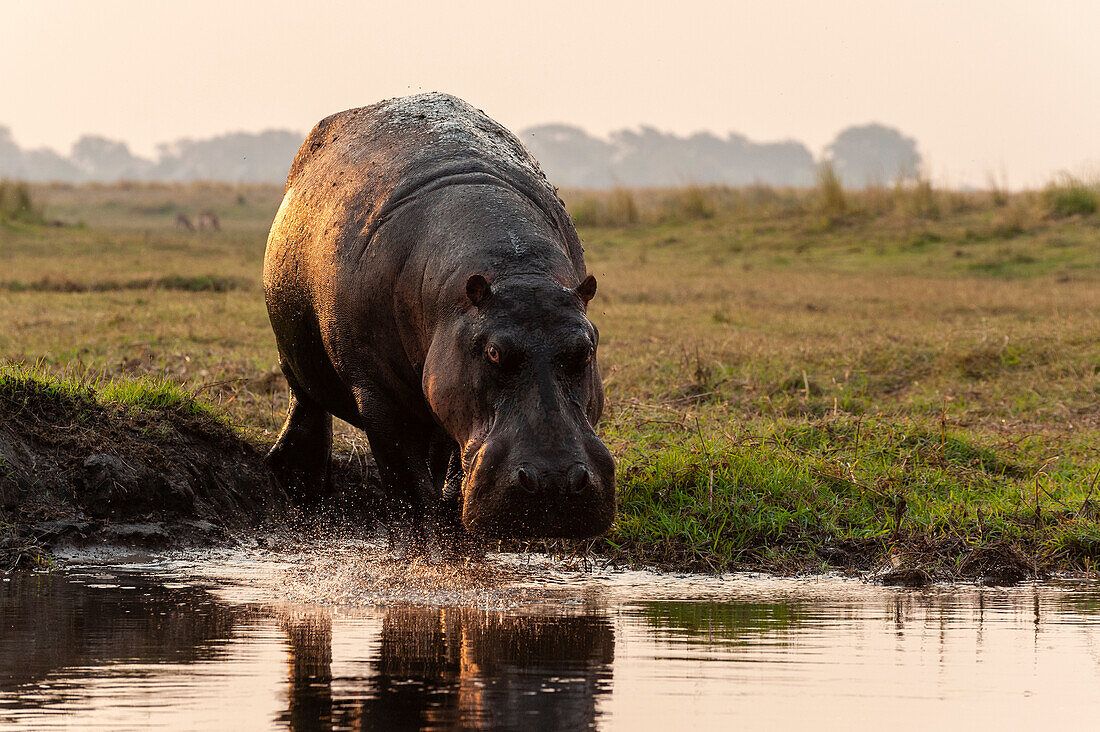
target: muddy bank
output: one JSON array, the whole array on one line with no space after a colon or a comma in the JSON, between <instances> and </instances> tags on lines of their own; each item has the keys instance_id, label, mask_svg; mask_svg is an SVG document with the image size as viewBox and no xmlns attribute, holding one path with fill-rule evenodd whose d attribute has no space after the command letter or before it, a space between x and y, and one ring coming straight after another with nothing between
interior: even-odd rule
<instances>
[{"instance_id":1,"label":"muddy bank","mask_svg":"<svg viewBox=\"0 0 1100 732\"><path fill-rule=\"evenodd\" d=\"M0 571L46 565L50 551L66 546L119 545L158 549L259 540L264 546L287 538L315 536L320 525L324 534L375 533L384 501L372 463L334 455L332 500L308 514L292 507L261 459L266 446L252 442L184 390L164 383L121 382L98 391L83 383L60 380L31 370L0 371ZM684 537L673 535L659 543L624 540L617 535L582 541L494 541L490 549L543 552L589 562L707 573L753 570L782 574L811 574L840 571L887 584L918 586L938 581L974 580L1006 585L1067 569L1043 557L1042 545L998 540L976 543L957 538L935 538L916 532L900 532L893 536L837 541L826 535L811 543L776 544L768 554L745 554L736 564L703 562Z\"/></svg>"},{"instance_id":2,"label":"muddy bank","mask_svg":"<svg viewBox=\"0 0 1100 732\"><path fill-rule=\"evenodd\" d=\"M288 503L287 496L264 466L262 448L247 440L185 394L134 390L125 401L106 401L91 387L18 373L0 377L0 571L41 563L51 549L65 545L120 544L153 548L225 542L246 531L269 531L304 519ZM335 487L340 511L352 503L364 519L376 504L368 466L337 459Z\"/></svg>"},{"instance_id":3,"label":"muddy bank","mask_svg":"<svg viewBox=\"0 0 1100 732\"><path fill-rule=\"evenodd\" d=\"M1035 560L1039 550L1003 541L992 541L983 545L972 545L960 539L935 539L916 534L896 537L837 541L825 536L815 547L775 545L775 556L747 556L736 563L720 564L695 558L686 548L657 547L630 541L616 541L614 536L579 541L545 540L501 542L501 548L510 551L534 551L575 560L582 565L590 561L600 565L643 567L677 573L720 575L727 572L740 571L762 572L778 576L841 574L888 586L921 587L937 583L972 582L993 586L1010 586L1025 581L1060 576L1092 575Z\"/></svg>"}]
</instances>

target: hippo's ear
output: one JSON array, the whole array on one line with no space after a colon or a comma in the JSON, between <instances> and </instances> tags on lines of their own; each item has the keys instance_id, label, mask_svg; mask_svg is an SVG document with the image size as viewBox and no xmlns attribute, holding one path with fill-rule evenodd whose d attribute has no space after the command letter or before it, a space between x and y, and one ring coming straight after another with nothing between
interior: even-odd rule
<instances>
[{"instance_id":1,"label":"hippo's ear","mask_svg":"<svg viewBox=\"0 0 1100 732\"><path fill-rule=\"evenodd\" d=\"M595 276L589 275L577 286L575 291L584 302L587 305L594 296L597 288L597 282Z\"/></svg>"},{"instance_id":2,"label":"hippo's ear","mask_svg":"<svg viewBox=\"0 0 1100 732\"><path fill-rule=\"evenodd\" d=\"M482 274L475 274L470 277L466 284L466 293L471 303L475 306L479 306L485 302L492 294L490 284Z\"/></svg>"}]
</instances>

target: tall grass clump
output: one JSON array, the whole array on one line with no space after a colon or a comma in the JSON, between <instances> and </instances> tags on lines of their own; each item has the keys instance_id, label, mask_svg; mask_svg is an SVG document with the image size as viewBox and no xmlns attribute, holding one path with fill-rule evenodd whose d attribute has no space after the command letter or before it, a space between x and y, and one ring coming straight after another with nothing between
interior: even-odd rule
<instances>
[{"instance_id":1,"label":"tall grass clump","mask_svg":"<svg viewBox=\"0 0 1100 732\"><path fill-rule=\"evenodd\" d=\"M1019 193L1012 196L1005 205L997 210L993 218L992 235L1004 239L1009 239L1035 229L1041 224L1044 213L1044 206L1033 193Z\"/></svg>"},{"instance_id":2,"label":"tall grass clump","mask_svg":"<svg viewBox=\"0 0 1100 732\"><path fill-rule=\"evenodd\" d=\"M637 224L639 220L638 208L633 194L629 189L621 188L616 188L612 192L608 201L608 207L607 218L619 226L628 226Z\"/></svg>"},{"instance_id":3,"label":"tall grass clump","mask_svg":"<svg viewBox=\"0 0 1100 732\"><path fill-rule=\"evenodd\" d=\"M930 180L918 174L911 182L899 180L895 187L895 196L898 200L900 209L907 215L914 218L927 219L938 219L942 211L935 191Z\"/></svg>"},{"instance_id":4,"label":"tall grass clump","mask_svg":"<svg viewBox=\"0 0 1100 732\"><path fill-rule=\"evenodd\" d=\"M593 196L589 195L570 199L567 206L570 215L575 225L581 227L598 226L599 215L597 199Z\"/></svg>"},{"instance_id":5,"label":"tall grass clump","mask_svg":"<svg viewBox=\"0 0 1100 732\"><path fill-rule=\"evenodd\" d=\"M1002 208L1008 204L1010 196L1009 195L1007 183L1000 181L990 173L987 176L987 185L991 201L996 208Z\"/></svg>"},{"instance_id":6,"label":"tall grass clump","mask_svg":"<svg viewBox=\"0 0 1100 732\"><path fill-rule=\"evenodd\" d=\"M689 185L670 190L664 202L665 216L668 220L678 221L684 221L714 218L716 212L712 192L698 185Z\"/></svg>"},{"instance_id":7,"label":"tall grass clump","mask_svg":"<svg viewBox=\"0 0 1100 732\"><path fill-rule=\"evenodd\" d=\"M1077 215L1090 215L1096 212L1100 206L1096 190L1076 177L1064 174L1050 184L1043 190L1043 200L1051 217L1056 218L1065 218Z\"/></svg>"},{"instance_id":8,"label":"tall grass clump","mask_svg":"<svg viewBox=\"0 0 1100 732\"><path fill-rule=\"evenodd\" d=\"M842 183L831 161L825 161L818 168L816 176L816 192L821 213L833 220L844 217L848 211L848 201Z\"/></svg>"},{"instance_id":9,"label":"tall grass clump","mask_svg":"<svg viewBox=\"0 0 1100 732\"><path fill-rule=\"evenodd\" d=\"M42 214L39 208L34 205L28 184L24 182L6 180L0 180L0 222L17 221L28 223L37 223L42 221Z\"/></svg>"},{"instance_id":10,"label":"tall grass clump","mask_svg":"<svg viewBox=\"0 0 1100 732\"><path fill-rule=\"evenodd\" d=\"M624 188L618 188L606 193L589 192L575 197L569 195L568 208L575 225L585 227L623 227L637 225L640 220L639 208L636 202L634 192Z\"/></svg>"},{"instance_id":11,"label":"tall grass clump","mask_svg":"<svg viewBox=\"0 0 1100 732\"><path fill-rule=\"evenodd\" d=\"M889 214L894 210L896 203L893 193L889 188L878 183L870 183L857 195L855 203L861 213L871 218Z\"/></svg>"}]
</instances>

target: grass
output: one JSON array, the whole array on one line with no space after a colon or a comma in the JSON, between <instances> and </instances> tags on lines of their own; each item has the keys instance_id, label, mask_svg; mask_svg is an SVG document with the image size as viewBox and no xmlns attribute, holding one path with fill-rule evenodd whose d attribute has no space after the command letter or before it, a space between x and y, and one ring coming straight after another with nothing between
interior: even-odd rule
<instances>
[{"instance_id":1,"label":"grass","mask_svg":"<svg viewBox=\"0 0 1100 732\"><path fill-rule=\"evenodd\" d=\"M746 430L724 435L701 427L693 436L688 424L676 437L661 430L630 431L620 449L627 455L620 485L620 519L607 545L627 558L695 569L720 569L732 565L807 568L807 563L839 556L842 566L887 555L900 562L909 559L942 575L957 576L960 564L991 545L1012 547L1040 567L1090 567L1100 551L1100 503L1097 499L1097 476L1079 463L1049 453L1043 440L1020 443L991 439L975 431L841 416L826 420L782 420L763 431Z\"/></svg>"},{"instance_id":2,"label":"grass","mask_svg":"<svg viewBox=\"0 0 1100 732\"><path fill-rule=\"evenodd\" d=\"M1100 350L1095 323L1100 307L1100 213L1057 209L1049 192L953 192L920 182L843 191L844 210L821 205L827 191L755 187L562 192L585 241L587 264L601 284L589 313L601 329L600 362L609 399L602 430L619 466L620 518L601 550L631 560L692 568L765 567L787 571L822 567L921 566L945 576L973 576L992 555L1025 558L1030 568L1094 570L1100 555ZM26 224L0 229L0 270L5 272L0 360L40 363L47 371L174 386L269 443L283 422L287 399L259 283L266 232L282 194L276 187L120 185L30 187L32 199L61 227ZM175 212L216 211L224 230L195 233L175 230ZM362 452L366 442L356 430L337 424L338 450Z\"/></svg>"},{"instance_id":3,"label":"grass","mask_svg":"<svg viewBox=\"0 0 1100 732\"><path fill-rule=\"evenodd\" d=\"M33 202L29 185L23 182L0 180L0 224L20 222L29 223L42 223L42 214L39 208Z\"/></svg>"},{"instance_id":4,"label":"grass","mask_svg":"<svg viewBox=\"0 0 1100 732\"><path fill-rule=\"evenodd\" d=\"M844 217L848 211L847 198L840 180L832 164L827 161L819 166L816 176L817 184L820 199L818 204L823 214L833 220L838 220Z\"/></svg>"},{"instance_id":5,"label":"grass","mask_svg":"<svg viewBox=\"0 0 1100 732\"><path fill-rule=\"evenodd\" d=\"M0 290L19 292L27 291L48 292L99 292L125 290L142 290L151 289L178 290L188 292L222 292L249 286L248 281L215 275L181 276L177 275L155 278L140 278L123 281L109 280L100 280L92 282L84 282L67 279L56 279L47 275L36 280L27 282L18 280L0 281Z\"/></svg>"},{"instance_id":6,"label":"grass","mask_svg":"<svg viewBox=\"0 0 1100 732\"><path fill-rule=\"evenodd\" d=\"M1074 216L1088 216L1096 213L1098 209L1098 197L1096 187L1087 185L1079 179L1067 174L1052 183L1043 191L1043 197L1052 217L1063 218Z\"/></svg>"},{"instance_id":7,"label":"grass","mask_svg":"<svg viewBox=\"0 0 1100 732\"><path fill-rule=\"evenodd\" d=\"M129 378L110 378L87 370L78 374L68 370L48 370L41 364L28 365L10 362L0 365L0 395L7 409L19 410L21 400L42 396L55 400L154 412L168 412L181 416L203 417L216 422L225 422L225 417L216 407L197 398L191 391L161 376L152 375Z\"/></svg>"}]
</instances>

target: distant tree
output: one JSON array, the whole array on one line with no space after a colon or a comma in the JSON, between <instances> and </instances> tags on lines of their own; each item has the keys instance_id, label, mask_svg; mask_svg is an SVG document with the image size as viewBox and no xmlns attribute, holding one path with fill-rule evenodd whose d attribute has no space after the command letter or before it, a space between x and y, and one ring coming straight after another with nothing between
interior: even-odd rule
<instances>
[{"instance_id":1,"label":"distant tree","mask_svg":"<svg viewBox=\"0 0 1100 732\"><path fill-rule=\"evenodd\" d=\"M760 183L772 185L807 185L812 179L814 168L813 156L803 144L792 141L776 143L756 143L741 135L731 134L723 139L711 133L698 133L686 138L658 131L650 127L643 127L638 131L624 130L611 134L616 148L614 171L619 179L629 185L658 186L673 186L687 183L741 185Z\"/></svg>"},{"instance_id":2,"label":"distant tree","mask_svg":"<svg viewBox=\"0 0 1100 732\"><path fill-rule=\"evenodd\" d=\"M22 151L12 138L10 128L0 125L0 177L18 177L22 166Z\"/></svg>"},{"instance_id":3,"label":"distant tree","mask_svg":"<svg viewBox=\"0 0 1100 732\"><path fill-rule=\"evenodd\" d=\"M0 178L10 178L31 181L72 181L78 179L78 171L69 160L46 148L24 151L14 142L9 128L0 125Z\"/></svg>"},{"instance_id":4,"label":"distant tree","mask_svg":"<svg viewBox=\"0 0 1100 732\"><path fill-rule=\"evenodd\" d=\"M550 181L558 186L598 188L613 186L615 182L612 173L612 156L615 150L611 144L590 135L581 128L563 124L546 124L523 130L520 134L521 140L539 162Z\"/></svg>"},{"instance_id":5,"label":"distant tree","mask_svg":"<svg viewBox=\"0 0 1100 732\"><path fill-rule=\"evenodd\" d=\"M643 126L636 130L625 129L611 133L611 140L615 147L614 170L615 176L623 185L638 186L671 186L689 183L704 183L697 174L701 172L696 169L690 147L683 139L671 134L665 134L650 126Z\"/></svg>"},{"instance_id":6,"label":"distant tree","mask_svg":"<svg viewBox=\"0 0 1100 732\"><path fill-rule=\"evenodd\" d=\"M755 143L740 135L730 134L725 139L707 131L682 137L647 126L613 132L608 142L594 137L577 127L555 124L530 128L521 132L521 138L541 164L552 182L563 187L608 188L616 185L633 186L675 186L689 183L743 185L755 183L802 186L813 182L814 160L810 151L799 142Z\"/></svg>"},{"instance_id":7,"label":"distant tree","mask_svg":"<svg viewBox=\"0 0 1100 732\"><path fill-rule=\"evenodd\" d=\"M888 183L899 177L914 177L919 171L922 160L915 139L905 136L897 129L874 123L866 125L850 127L840 132L831 144L826 147L825 155L846 187L861 187L874 183Z\"/></svg>"},{"instance_id":8,"label":"distant tree","mask_svg":"<svg viewBox=\"0 0 1100 732\"><path fill-rule=\"evenodd\" d=\"M805 187L812 184L814 177L816 164L812 153L803 143L791 140L771 143L748 143L738 167L751 179L742 176L735 184L743 185L757 183L781 186Z\"/></svg>"},{"instance_id":9,"label":"distant tree","mask_svg":"<svg viewBox=\"0 0 1100 732\"><path fill-rule=\"evenodd\" d=\"M270 130L258 133L233 133L202 140L184 139L158 146L159 159L153 171L154 177L174 181L213 180L236 182L284 182L294 157L304 138L300 133L284 130Z\"/></svg>"},{"instance_id":10,"label":"distant tree","mask_svg":"<svg viewBox=\"0 0 1100 732\"><path fill-rule=\"evenodd\" d=\"M126 143L92 135L85 135L74 143L70 159L86 179L111 182L126 179L144 179L152 167L152 162L132 154Z\"/></svg>"},{"instance_id":11,"label":"distant tree","mask_svg":"<svg viewBox=\"0 0 1100 732\"><path fill-rule=\"evenodd\" d=\"M80 179L80 171L70 160L47 148L40 148L23 152L22 172L19 177L31 181L63 181L70 182Z\"/></svg>"}]
</instances>

